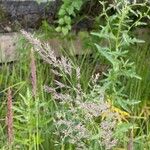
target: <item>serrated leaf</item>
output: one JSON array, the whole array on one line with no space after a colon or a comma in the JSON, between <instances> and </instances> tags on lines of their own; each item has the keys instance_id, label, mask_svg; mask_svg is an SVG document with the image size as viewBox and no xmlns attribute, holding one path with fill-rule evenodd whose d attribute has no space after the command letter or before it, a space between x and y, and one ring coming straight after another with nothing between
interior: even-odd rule
<instances>
[{"instance_id":1,"label":"serrated leaf","mask_svg":"<svg viewBox=\"0 0 150 150\"><path fill-rule=\"evenodd\" d=\"M65 9L63 9L61 8L58 14L60 16L64 16L66 13Z\"/></svg>"},{"instance_id":2,"label":"serrated leaf","mask_svg":"<svg viewBox=\"0 0 150 150\"><path fill-rule=\"evenodd\" d=\"M64 27L62 27L62 33L65 35L67 35L69 31L68 28Z\"/></svg>"},{"instance_id":3,"label":"serrated leaf","mask_svg":"<svg viewBox=\"0 0 150 150\"><path fill-rule=\"evenodd\" d=\"M118 132L128 132L128 130L133 128L134 125L130 123L123 123L119 124L117 128L118 130Z\"/></svg>"},{"instance_id":4,"label":"serrated leaf","mask_svg":"<svg viewBox=\"0 0 150 150\"><path fill-rule=\"evenodd\" d=\"M60 18L58 21L59 24L62 25L66 22L65 21L64 18Z\"/></svg>"},{"instance_id":5,"label":"serrated leaf","mask_svg":"<svg viewBox=\"0 0 150 150\"><path fill-rule=\"evenodd\" d=\"M109 61L113 64L114 64L114 61L110 54L108 54L107 49L107 48L99 46L98 44L95 44L99 52Z\"/></svg>"},{"instance_id":6,"label":"serrated leaf","mask_svg":"<svg viewBox=\"0 0 150 150\"><path fill-rule=\"evenodd\" d=\"M67 24L71 24L71 17L67 16L64 17L64 22Z\"/></svg>"},{"instance_id":7,"label":"serrated leaf","mask_svg":"<svg viewBox=\"0 0 150 150\"><path fill-rule=\"evenodd\" d=\"M121 108L123 108L125 111L130 112L130 110L127 105L126 101L122 99L117 99L117 102Z\"/></svg>"},{"instance_id":8,"label":"serrated leaf","mask_svg":"<svg viewBox=\"0 0 150 150\"><path fill-rule=\"evenodd\" d=\"M140 103L141 103L141 101L133 100L128 100L125 102L129 105L136 105Z\"/></svg>"},{"instance_id":9,"label":"serrated leaf","mask_svg":"<svg viewBox=\"0 0 150 150\"><path fill-rule=\"evenodd\" d=\"M115 40L116 38L112 33L108 33L106 30L106 34L104 30L103 33L101 30L101 33L92 32L91 34L96 36L102 39L106 39L109 40L110 39Z\"/></svg>"},{"instance_id":10,"label":"serrated leaf","mask_svg":"<svg viewBox=\"0 0 150 150\"><path fill-rule=\"evenodd\" d=\"M74 14L74 8L71 4L67 9L66 7L66 10L70 16L71 15Z\"/></svg>"},{"instance_id":11,"label":"serrated leaf","mask_svg":"<svg viewBox=\"0 0 150 150\"><path fill-rule=\"evenodd\" d=\"M61 32L61 30L62 30L60 26L59 26L55 29L57 32Z\"/></svg>"},{"instance_id":12,"label":"serrated leaf","mask_svg":"<svg viewBox=\"0 0 150 150\"><path fill-rule=\"evenodd\" d=\"M83 1L81 0L75 0L77 1L73 1L72 5L76 8L75 9L79 11L83 3Z\"/></svg>"}]
</instances>

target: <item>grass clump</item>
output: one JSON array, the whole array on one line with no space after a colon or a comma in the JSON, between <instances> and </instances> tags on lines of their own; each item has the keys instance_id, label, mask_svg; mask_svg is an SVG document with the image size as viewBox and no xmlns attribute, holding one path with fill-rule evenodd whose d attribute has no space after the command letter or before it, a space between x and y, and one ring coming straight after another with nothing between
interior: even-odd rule
<instances>
[{"instance_id":1,"label":"grass clump","mask_svg":"<svg viewBox=\"0 0 150 150\"><path fill-rule=\"evenodd\" d=\"M1 132L0 143L1 149L34 149L41 150L58 149L65 150L82 149L86 150L121 149L126 149L130 150L137 149L149 149L149 140L150 136L149 129L149 109L144 109L149 106L149 77L150 73L147 69L149 66L149 47L131 51L138 43L144 42L131 36L132 29L141 24L141 20L148 14L149 8L144 14L140 13L137 15L134 9L135 6L146 7L147 3L137 3L131 4L126 1L121 1L107 7L105 2L100 2L103 8L103 13L99 16L105 18L105 23L96 31L92 32L91 36L93 39L92 48L98 51L94 57L94 61L101 57L108 66L102 78L100 73L92 74L93 70L89 66L95 68L95 63L91 64L83 58L77 64L75 57L73 61L71 57L62 55L60 58L57 58L52 48L47 44L42 42L30 33L24 31L20 31L28 42L28 47L28 52L25 59L20 60L21 66L13 64L11 69L7 66L3 67L2 73L0 79L3 89L1 90L2 98L0 111L1 117L0 134ZM137 20L133 20L128 16L136 14ZM116 12L111 16L108 15L112 8ZM38 56L34 53L36 52L40 55ZM7 119L5 124L5 115ZM44 60L42 62L40 58ZM89 74L87 78L87 73Z\"/></svg>"}]
</instances>

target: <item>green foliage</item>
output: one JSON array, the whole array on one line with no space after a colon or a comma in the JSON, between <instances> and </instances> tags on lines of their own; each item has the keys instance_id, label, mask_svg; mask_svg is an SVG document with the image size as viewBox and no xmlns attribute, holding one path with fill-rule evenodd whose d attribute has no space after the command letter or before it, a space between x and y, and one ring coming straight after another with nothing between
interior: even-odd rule
<instances>
[{"instance_id":1,"label":"green foliage","mask_svg":"<svg viewBox=\"0 0 150 150\"><path fill-rule=\"evenodd\" d=\"M16 132L15 136L15 144L19 144L19 146L20 148L27 147L30 149L34 149L33 148L38 150L39 149L39 145L43 142L42 135L45 131L43 129L51 120L51 118L47 118L49 117L45 114L44 109L46 109L46 107L47 103L43 102L40 102L39 98L33 99L32 95L29 90L28 88L26 96L24 96L20 94L21 99L20 99L19 103L16 103L13 108L14 112L14 128ZM23 139L25 140L22 140Z\"/></svg>"},{"instance_id":2,"label":"green foliage","mask_svg":"<svg viewBox=\"0 0 150 150\"><path fill-rule=\"evenodd\" d=\"M0 7L0 21L3 21L5 17L3 9Z\"/></svg>"},{"instance_id":3,"label":"green foliage","mask_svg":"<svg viewBox=\"0 0 150 150\"><path fill-rule=\"evenodd\" d=\"M108 8L105 7L105 3L101 1L101 3L103 7L103 12L101 16L106 18L106 24L102 26L100 26L100 31L98 32L92 33L92 35L97 36L99 40L103 40L107 44L103 45L95 44L97 49L102 56L108 61L111 66L106 74L105 73L106 78L102 81L105 88L108 94L112 96L113 103L118 103L119 101L120 106L123 107L125 101L122 99L128 99L126 94L125 96L124 86L122 82L122 79L136 78L139 79L141 78L136 74L135 69L134 63L129 61L128 57L129 47L130 47L137 43L143 43L144 41L136 39L136 38L131 36L130 34L130 30L140 24L142 18L146 16L147 14L142 15L139 11L139 17L137 20L133 20L129 17L132 12L133 15L134 9L133 11L134 4L128 4L127 0L122 2L118 3L117 3L115 7L116 7L116 12L114 15L108 16L108 11L110 10L112 6ZM144 3L140 5L142 6L140 7L145 6L145 3ZM147 12L148 14L149 10L148 8L148 12Z\"/></svg>"},{"instance_id":4,"label":"green foliage","mask_svg":"<svg viewBox=\"0 0 150 150\"><path fill-rule=\"evenodd\" d=\"M54 65L47 65L38 57L36 57L37 81L37 95L35 98L31 93L31 86L29 65L30 59L28 50L32 46L23 39L19 42L19 49L21 53L21 59L18 63L11 66L3 65L1 69L0 78L0 135L0 149L4 150L8 148L5 118L7 113L6 100L6 92L9 87L12 87L13 97L13 108L14 120L13 124L14 134L14 140L12 149L31 149L56 150L60 149L65 150L83 149L94 150L112 149L109 146L116 145L114 149L127 149L130 142L136 150L150 149L150 131L149 112L150 102L149 104L150 95L149 91L150 85L149 79L150 73L149 69L150 65L149 57L150 59L149 45L145 46L142 40L136 39L132 33L132 29L138 26L145 25L142 19L149 13L149 7L145 13L138 11L138 13L133 9L135 6L147 8L146 3L138 4L129 4L123 1L105 8L105 3L101 2L103 10L101 17L105 18L105 22L97 30L92 33L92 36L87 35L83 35L82 41L86 38L90 38L86 44L93 45L92 49L96 49L97 53L93 52L95 54L92 60L86 55L78 57L70 57L65 48L64 52L68 57L63 57L63 61L60 59L52 57L54 62L59 63ZM94 74L92 77L91 73L99 56L96 55L100 55L100 60L105 59L103 62L108 65L108 69L104 74L104 78L99 78ZM42 31L38 37L48 39L55 36L53 29L45 22L43 22ZM65 11L66 14L62 15L63 20L59 22L61 26L65 26L66 22L68 23L74 14ZM50 93L46 93L43 89L43 84L50 85ZM112 8L117 12L111 16L107 15ZM39 43L41 49L50 50L48 47L44 47L44 44ZM37 39L33 38L31 44L34 40L35 47L38 48ZM131 17L132 15L136 16L136 20ZM76 13L79 9L74 8ZM69 32L64 30L64 34ZM45 51L41 51L43 56ZM54 75L51 71L56 71ZM71 15L70 19L66 17ZM50 52L48 56L53 55ZM58 68L59 65L64 68ZM45 57L46 60L50 57ZM68 67L70 72L67 71ZM93 43L89 43L93 40Z\"/></svg>"},{"instance_id":5,"label":"green foliage","mask_svg":"<svg viewBox=\"0 0 150 150\"><path fill-rule=\"evenodd\" d=\"M82 5L85 2L82 0L74 0L76 1L68 0L63 0L63 4L62 4L60 9L58 13L59 20L58 21L58 25L59 25L56 29L57 32L61 32L65 35L67 35L70 30L71 30L72 18L76 16L76 14L80 9Z\"/></svg>"}]
</instances>

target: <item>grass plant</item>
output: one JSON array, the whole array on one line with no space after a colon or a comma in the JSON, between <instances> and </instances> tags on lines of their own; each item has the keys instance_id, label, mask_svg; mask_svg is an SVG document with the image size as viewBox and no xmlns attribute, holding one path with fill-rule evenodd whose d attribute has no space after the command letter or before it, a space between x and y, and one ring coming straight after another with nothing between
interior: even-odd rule
<instances>
[{"instance_id":1,"label":"grass plant","mask_svg":"<svg viewBox=\"0 0 150 150\"><path fill-rule=\"evenodd\" d=\"M121 1L115 5L105 8L105 2L100 2L104 9L100 17L104 17L106 22L96 31L90 34L92 49L95 49L92 60L87 55L81 56L62 55L60 58L57 58L51 47L45 43L40 41L36 36L25 31L21 31L24 37L19 41L18 49L21 53L20 58L16 63L5 64L1 65L0 82L0 150L20 149L27 150L77 150L103 150L107 149L111 150L144 150L150 150L150 123L149 119L150 115L150 91L150 50L148 42L147 46L139 45L142 41L132 36L132 28L142 24L141 19L148 15L149 7L147 8L146 3L136 4L130 4L126 1ZM137 5L148 9L145 14L138 12L139 17L135 22L128 17L137 14L133 8ZM101 77L103 71L95 73L95 69L98 61L102 61L100 67L107 65L108 67ZM117 10L114 15L108 17L108 12L113 9ZM103 40L107 43L102 45ZM45 37L48 38L47 32Z\"/></svg>"}]
</instances>

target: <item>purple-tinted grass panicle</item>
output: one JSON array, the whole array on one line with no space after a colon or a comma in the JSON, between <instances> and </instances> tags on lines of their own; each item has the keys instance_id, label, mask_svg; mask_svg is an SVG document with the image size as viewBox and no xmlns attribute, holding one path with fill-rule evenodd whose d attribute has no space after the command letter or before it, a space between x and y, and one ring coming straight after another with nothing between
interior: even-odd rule
<instances>
[{"instance_id":1,"label":"purple-tinted grass panicle","mask_svg":"<svg viewBox=\"0 0 150 150\"><path fill-rule=\"evenodd\" d=\"M61 132L61 138L69 138L69 142L76 145L76 147L80 147L80 148L84 149L85 145L83 142L84 139L89 139L90 135L89 129L88 131L87 128L81 123L76 123L73 121L71 120L61 119L56 122L56 126L61 129L62 129Z\"/></svg>"},{"instance_id":2,"label":"purple-tinted grass panicle","mask_svg":"<svg viewBox=\"0 0 150 150\"><path fill-rule=\"evenodd\" d=\"M77 67L76 70L76 75L78 80L80 80L81 76L81 74L80 67Z\"/></svg>"},{"instance_id":3,"label":"purple-tinted grass panicle","mask_svg":"<svg viewBox=\"0 0 150 150\"><path fill-rule=\"evenodd\" d=\"M21 32L26 39L34 46L34 50L37 51L42 58L43 60L52 65L55 65L55 67L58 67L57 61L56 57L54 53L51 49L49 45L41 42L41 41L36 38L30 33L25 31L26 30L21 30Z\"/></svg>"},{"instance_id":4,"label":"purple-tinted grass panicle","mask_svg":"<svg viewBox=\"0 0 150 150\"><path fill-rule=\"evenodd\" d=\"M77 88L79 92L77 93L81 93L82 89L81 88L80 80L81 76L81 72L80 67L78 67L76 68L76 72L77 84Z\"/></svg>"},{"instance_id":5,"label":"purple-tinted grass panicle","mask_svg":"<svg viewBox=\"0 0 150 150\"><path fill-rule=\"evenodd\" d=\"M71 77L72 72L72 68L73 68L70 62L66 57L62 56L61 58L62 59L58 61L59 63L60 69L62 69L65 73L70 75Z\"/></svg>"},{"instance_id":6,"label":"purple-tinted grass panicle","mask_svg":"<svg viewBox=\"0 0 150 150\"><path fill-rule=\"evenodd\" d=\"M66 57L62 56L60 60L58 60L56 56L54 51L53 51L48 43L43 43L32 35L32 34L23 30L21 30L21 32L28 41L34 46L34 50L37 51L44 61L45 61L54 67L59 69L63 71L65 73L71 76L73 67L71 63Z\"/></svg>"},{"instance_id":7,"label":"purple-tinted grass panicle","mask_svg":"<svg viewBox=\"0 0 150 150\"><path fill-rule=\"evenodd\" d=\"M59 100L61 102L65 102L71 99L71 96L69 94L65 93L66 94L58 93L55 88L50 87L46 85L44 87L44 90L52 95L55 100Z\"/></svg>"},{"instance_id":8,"label":"purple-tinted grass panicle","mask_svg":"<svg viewBox=\"0 0 150 150\"><path fill-rule=\"evenodd\" d=\"M13 106L12 101L12 92L10 88L9 87L7 94L7 111L6 122L7 128L8 140L8 144L11 144L13 141L13 115L12 104Z\"/></svg>"},{"instance_id":9,"label":"purple-tinted grass panicle","mask_svg":"<svg viewBox=\"0 0 150 150\"><path fill-rule=\"evenodd\" d=\"M98 73L93 75L92 76L91 80L93 84L96 84L100 77L100 74Z\"/></svg>"},{"instance_id":10,"label":"purple-tinted grass panicle","mask_svg":"<svg viewBox=\"0 0 150 150\"><path fill-rule=\"evenodd\" d=\"M90 118L97 117L108 111L109 107L107 104L103 103L104 104L99 103L98 105L98 103L90 102L83 102L85 103L80 103L80 108L86 112L86 116L89 116Z\"/></svg>"},{"instance_id":11,"label":"purple-tinted grass panicle","mask_svg":"<svg viewBox=\"0 0 150 150\"><path fill-rule=\"evenodd\" d=\"M37 84L36 70L36 65L34 56L34 52L32 48L31 51L31 61L30 65L31 73L31 77L32 89L32 93L34 97L36 96Z\"/></svg>"},{"instance_id":12,"label":"purple-tinted grass panicle","mask_svg":"<svg viewBox=\"0 0 150 150\"><path fill-rule=\"evenodd\" d=\"M50 93L55 93L56 92L55 88L50 87L46 85L43 86L45 87L43 87L46 92L52 94Z\"/></svg>"},{"instance_id":13,"label":"purple-tinted grass panicle","mask_svg":"<svg viewBox=\"0 0 150 150\"><path fill-rule=\"evenodd\" d=\"M56 80L54 80L54 81L57 86L57 88L65 88L69 89L70 87Z\"/></svg>"},{"instance_id":14,"label":"purple-tinted grass panicle","mask_svg":"<svg viewBox=\"0 0 150 150\"><path fill-rule=\"evenodd\" d=\"M51 70L54 75L61 77L62 76L64 76L56 70L52 69Z\"/></svg>"},{"instance_id":15,"label":"purple-tinted grass panicle","mask_svg":"<svg viewBox=\"0 0 150 150\"><path fill-rule=\"evenodd\" d=\"M114 120L105 120L103 121L102 121L100 125L102 131L101 135L102 133L102 143L105 147L105 149L110 150L115 146L117 145L117 141L113 136L113 130L115 129L116 125L116 121Z\"/></svg>"},{"instance_id":16,"label":"purple-tinted grass panicle","mask_svg":"<svg viewBox=\"0 0 150 150\"><path fill-rule=\"evenodd\" d=\"M94 119L99 117L103 118L100 123L98 123L99 127L101 130L101 142L106 149L112 149L117 144L117 140L113 136L114 130L116 126L116 118L114 113L110 111L110 107L105 101L105 94L106 96L105 90L100 87L97 83L100 78L100 73L94 75L91 79L92 84L90 88L93 90L89 93L85 93L82 88L80 81L81 77L81 72L80 67L75 67L72 63L68 58L63 56L58 60L54 52L48 44L41 43L41 41L37 39L31 34L25 31L21 31L27 40L34 46L34 50L38 52L44 60L48 63L53 67L52 71L56 76L63 77L72 77L73 73L75 73L75 78L77 81L75 86L69 86L65 83L60 82L60 80L55 79L54 81L55 87L44 86L44 90L52 95L53 99L57 101L62 107L60 107L60 113L57 112L56 115L55 125L57 129L56 134L62 139L67 139L71 143L75 145L77 149L86 149L86 144L82 141L90 141L90 135L92 134L88 128L87 123L92 124L97 124ZM32 78L33 94L37 93L36 92L36 71L34 58L31 57L31 64ZM61 93L59 89L63 89Z\"/></svg>"}]
</instances>

